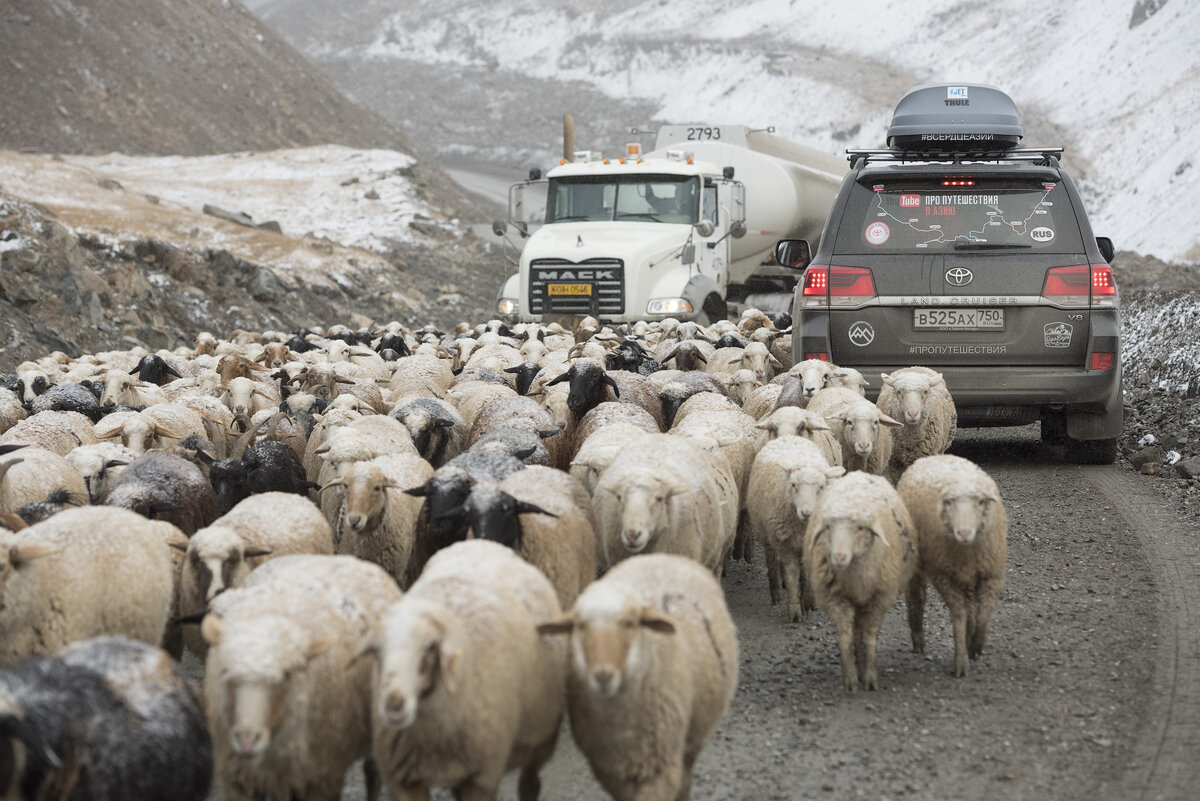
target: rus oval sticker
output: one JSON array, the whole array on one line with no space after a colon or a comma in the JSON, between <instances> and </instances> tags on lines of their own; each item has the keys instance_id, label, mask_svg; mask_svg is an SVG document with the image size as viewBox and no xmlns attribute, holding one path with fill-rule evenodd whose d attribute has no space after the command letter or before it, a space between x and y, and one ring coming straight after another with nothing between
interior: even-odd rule
<instances>
[{"instance_id":1,"label":"rus oval sticker","mask_svg":"<svg viewBox=\"0 0 1200 801\"><path fill-rule=\"evenodd\" d=\"M1054 232L1051 228L1045 227L1035 227L1030 233L1032 239L1036 242L1050 242L1054 237Z\"/></svg>"},{"instance_id":2,"label":"rus oval sticker","mask_svg":"<svg viewBox=\"0 0 1200 801\"><path fill-rule=\"evenodd\" d=\"M867 225L864 234L865 238L868 243L876 246L881 245L887 242L890 236L890 229L886 223L877 221Z\"/></svg>"}]
</instances>

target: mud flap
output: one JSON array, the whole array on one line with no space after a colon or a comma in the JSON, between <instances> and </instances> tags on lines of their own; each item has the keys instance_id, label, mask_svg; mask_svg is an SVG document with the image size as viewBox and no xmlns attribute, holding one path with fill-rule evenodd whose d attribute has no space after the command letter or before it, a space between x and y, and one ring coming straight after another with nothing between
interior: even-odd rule
<instances>
[{"instance_id":1,"label":"mud flap","mask_svg":"<svg viewBox=\"0 0 1200 801\"><path fill-rule=\"evenodd\" d=\"M1123 394L1119 394L1116 401L1108 411L1100 414L1090 413L1074 413L1068 412L1066 416L1066 434L1069 439L1080 441L1117 438L1121 433L1123 425Z\"/></svg>"}]
</instances>

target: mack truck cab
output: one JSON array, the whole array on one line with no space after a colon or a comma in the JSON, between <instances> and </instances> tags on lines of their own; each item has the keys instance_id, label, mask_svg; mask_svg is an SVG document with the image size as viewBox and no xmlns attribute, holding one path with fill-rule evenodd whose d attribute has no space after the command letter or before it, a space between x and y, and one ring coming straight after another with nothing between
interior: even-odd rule
<instances>
[{"instance_id":1,"label":"mack truck cab","mask_svg":"<svg viewBox=\"0 0 1200 801\"><path fill-rule=\"evenodd\" d=\"M845 168L836 158L742 126L666 126L658 132L655 150L642 156L635 145L622 157L608 158L591 151L578 152L542 177L536 172L510 189L508 225L497 224L498 233L511 226L527 241L516 262L517 272L504 283L497 298L498 315L530 322L594 316L604 321L651 320L671 317L709 322L725 318L755 296L775 294L775 308L786 309L802 268L780 266L773 258L775 242L787 234L817 237ZM544 216L537 218L544 197Z\"/></svg>"}]
</instances>

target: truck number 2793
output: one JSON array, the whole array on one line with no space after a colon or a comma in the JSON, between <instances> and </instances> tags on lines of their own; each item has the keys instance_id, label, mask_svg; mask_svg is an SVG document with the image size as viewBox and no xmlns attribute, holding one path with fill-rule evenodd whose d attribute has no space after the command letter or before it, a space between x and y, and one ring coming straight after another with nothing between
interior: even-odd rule
<instances>
[{"instance_id":1,"label":"truck number 2793","mask_svg":"<svg viewBox=\"0 0 1200 801\"><path fill-rule=\"evenodd\" d=\"M718 140L721 138L721 132L719 127L689 127L687 130L687 141Z\"/></svg>"}]
</instances>

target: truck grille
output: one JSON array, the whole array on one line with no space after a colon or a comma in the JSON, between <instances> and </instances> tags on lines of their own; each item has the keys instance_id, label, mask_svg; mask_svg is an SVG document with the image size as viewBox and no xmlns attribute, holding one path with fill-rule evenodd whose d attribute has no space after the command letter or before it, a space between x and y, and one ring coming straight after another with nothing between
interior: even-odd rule
<instances>
[{"instance_id":1,"label":"truck grille","mask_svg":"<svg viewBox=\"0 0 1200 801\"><path fill-rule=\"evenodd\" d=\"M529 296L529 309L532 314L603 315L623 316L624 312L624 295L623 262L615 259L596 259L578 263L555 259L544 259L533 262L530 267ZM550 284L575 285L586 285L590 287L590 295L565 294L549 294Z\"/></svg>"}]
</instances>

